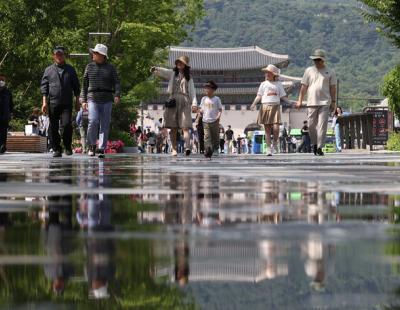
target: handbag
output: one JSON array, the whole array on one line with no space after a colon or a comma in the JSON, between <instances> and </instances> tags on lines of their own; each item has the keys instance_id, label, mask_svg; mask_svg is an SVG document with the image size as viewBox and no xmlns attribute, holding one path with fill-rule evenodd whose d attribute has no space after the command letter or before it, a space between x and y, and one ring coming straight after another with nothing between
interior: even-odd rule
<instances>
[{"instance_id":1,"label":"handbag","mask_svg":"<svg viewBox=\"0 0 400 310\"><path fill-rule=\"evenodd\" d=\"M165 107L168 108L172 108L176 107L176 100L175 98L171 98L165 101Z\"/></svg>"}]
</instances>

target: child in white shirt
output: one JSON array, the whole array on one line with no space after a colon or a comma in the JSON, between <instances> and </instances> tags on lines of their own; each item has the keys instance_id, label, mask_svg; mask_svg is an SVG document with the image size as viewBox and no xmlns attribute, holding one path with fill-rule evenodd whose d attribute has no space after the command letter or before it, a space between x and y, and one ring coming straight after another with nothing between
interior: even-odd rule
<instances>
[{"instance_id":1,"label":"child in white shirt","mask_svg":"<svg viewBox=\"0 0 400 310\"><path fill-rule=\"evenodd\" d=\"M209 158L213 155L217 155L219 151L219 132L220 130L219 125L220 119L222 112L222 105L221 101L219 97L215 96L215 92L218 87L216 83L212 81L208 81L204 86L204 90L205 94L201 101L200 108L202 115L204 130L205 152L205 156Z\"/></svg>"}]
</instances>

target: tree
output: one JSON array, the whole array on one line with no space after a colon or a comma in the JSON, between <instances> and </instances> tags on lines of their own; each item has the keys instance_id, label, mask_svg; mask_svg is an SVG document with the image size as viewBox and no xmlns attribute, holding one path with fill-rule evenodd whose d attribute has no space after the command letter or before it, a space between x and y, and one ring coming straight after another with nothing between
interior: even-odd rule
<instances>
[{"instance_id":1,"label":"tree","mask_svg":"<svg viewBox=\"0 0 400 310\"><path fill-rule=\"evenodd\" d=\"M396 0L360 0L369 7L363 10L363 14L367 20L378 24L377 30L383 35L391 40L394 45L398 48L400 48L400 1ZM398 65L385 76L381 90L382 94L388 97L388 103L390 108L399 119L400 117L400 65Z\"/></svg>"},{"instance_id":2,"label":"tree","mask_svg":"<svg viewBox=\"0 0 400 310\"><path fill-rule=\"evenodd\" d=\"M46 0L1 0L0 5L0 61L4 58L0 68L8 77L9 84L13 91L16 103L16 118L26 119L31 107L40 103L39 84L44 68L51 63L51 50L54 45L64 45L71 52L87 52L88 32L111 32L110 38L99 38L102 42L91 43L106 43L109 47L110 61L116 65L121 77L122 85L123 100L124 105L132 107L142 99L136 93L137 85L148 79L150 65L164 61L166 54L159 51L170 45L175 45L184 40L195 24L204 14L202 0L99 0L95 1L77 0ZM70 61L77 69L78 73L82 74L88 59L71 59Z\"/></svg>"},{"instance_id":3,"label":"tree","mask_svg":"<svg viewBox=\"0 0 400 310\"><path fill-rule=\"evenodd\" d=\"M385 76L383 84L381 88L382 94L388 98L388 104L390 108L395 114L400 119L400 65L398 65Z\"/></svg>"},{"instance_id":4,"label":"tree","mask_svg":"<svg viewBox=\"0 0 400 310\"><path fill-rule=\"evenodd\" d=\"M377 31L379 32L388 38L398 47L400 47L400 2L397 0L359 0L363 3L367 5L367 8L363 7L363 15L368 21L373 22L378 24Z\"/></svg>"}]
</instances>

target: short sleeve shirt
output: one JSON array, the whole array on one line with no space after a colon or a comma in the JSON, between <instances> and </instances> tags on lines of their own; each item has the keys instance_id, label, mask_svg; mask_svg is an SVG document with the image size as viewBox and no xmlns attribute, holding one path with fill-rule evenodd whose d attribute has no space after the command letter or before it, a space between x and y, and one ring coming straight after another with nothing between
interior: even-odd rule
<instances>
[{"instance_id":1,"label":"short sleeve shirt","mask_svg":"<svg viewBox=\"0 0 400 310\"><path fill-rule=\"evenodd\" d=\"M211 123L216 121L218 116L219 111L223 109L222 104L220 98L216 96L209 98L208 96L204 96L201 101L200 108L202 110L203 114L203 119L202 119L204 123Z\"/></svg>"},{"instance_id":2,"label":"short sleeve shirt","mask_svg":"<svg viewBox=\"0 0 400 310\"><path fill-rule=\"evenodd\" d=\"M318 70L315 66L313 66L306 69L301 82L304 85L308 86L307 95L307 106L319 106L330 105L332 99L330 92L330 87L337 84L337 80L335 71L327 67L323 69Z\"/></svg>"},{"instance_id":3,"label":"short sleeve shirt","mask_svg":"<svg viewBox=\"0 0 400 310\"><path fill-rule=\"evenodd\" d=\"M285 97L286 93L283 86L281 82L277 81L273 82L268 81L264 81L260 86L257 95L262 97L261 103L271 104L275 104L276 105L280 103L280 98Z\"/></svg>"}]
</instances>

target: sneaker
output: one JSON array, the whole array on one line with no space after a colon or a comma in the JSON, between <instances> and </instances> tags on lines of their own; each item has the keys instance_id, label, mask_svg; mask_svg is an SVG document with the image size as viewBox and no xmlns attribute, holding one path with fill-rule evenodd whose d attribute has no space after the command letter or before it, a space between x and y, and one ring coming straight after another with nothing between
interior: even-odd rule
<instances>
[{"instance_id":1,"label":"sneaker","mask_svg":"<svg viewBox=\"0 0 400 310\"><path fill-rule=\"evenodd\" d=\"M317 145L313 145L313 151L314 155L317 155L317 151L318 151Z\"/></svg>"},{"instance_id":2,"label":"sneaker","mask_svg":"<svg viewBox=\"0 0 400 310\"><path fill-rule=\"evenodd\" d=\"M99 149L96 153L98 154L98 158L105 158L104 150Z\"/></svg>"},{"instance_id":3,"label":"sneaker","mask_svg":"<svg viewBox=\"0 0 400 310\"><path fill-rule=\"evenodd\" d=\"M189 149L188 148L185 152L186 157L187 156L190 156L191 154L191 150Z\"/></svg>"},{"instance_id":4,"label":"sneaker","mask_svg":"<svg viewBox=\"0 0 400 310\"><path fill-rule=\"evenodd\" d=\"M266 152L267 156L272 156L272 149L269 147L268 146Z\"/></svg>"},{"instance_id":5,"label":"sneaker","mask_svg":"<svg viewBox=\"0 0 400 310\"><path fill-rule=\"evenodd\" d=\"M206 158L210 158L210 160L213 154L213 152L211 148L209 147L208 147L205 152L204 155Z\"/></svg>"},{"instance_id":6,"label":"sneaker","mask_svg":"<svg viewBox=\"0 0 400 310\"><path fill-rule=\"evenodd\" d=\"M94 146L89 146L88 155L92 157L95 156Z\"/></svg>"},{"instance_id":7,"label":"sneaker","mask_svg":"<svg viewBox=\"0 0 400 310\"><path fill-rule=\"evenodd\" d=\"M217 150L216 149L213 153L213 156L218 156L219 155L219 151Z\"/></svg>"},{"instance_id":8,"label":"sneaker","mask_svg":"<svg viewBox=\"0 0 400 310\"><path fill-rule=\"evenodd\" d=\"M274 153L272 154L278 154L279 153L279 149L277 145L274 145L273 148L272 152Z\"/></svg>"},{"instance_id":9,"label":"sneaker","mask_svg":"<svg viewBox=\"0 0 400 310\"><path fill-rule=\"evenodd\" d=\"M320 156L324 156L324 153L321 148L318 148L317 150L317 154L315 155Z\"/></svg>"},{"instance_id":10,"label":"sneaker","mask_svg":"<svg viewBox=\"0 0 400 310\"><path fill-rule=\"evenodd\" d=\"M59 151L54 151L52 157L54 158L58 158L62 157L62 153Z\"/></svg>"},{"instance_id":11,"label":"sneaker","mask_svg":"<svg viewBox=\"0 0 400 310\"><path fill-rule=\"evenodd\" d=\"M68 148L70 149L66 149L65 152L66 155L69 156L73 155L72 149Z\"/></svg>"},{"instance_id":12,"label":"sneaker","mask_svg":"<svg viewBox=\"0 0 400 310\"><path fill-rule=\"evenodd\" d=\"M178 155L176 150L172 150L171 154L174 158L175 157Z\"/></svg>"}]
</instances>

